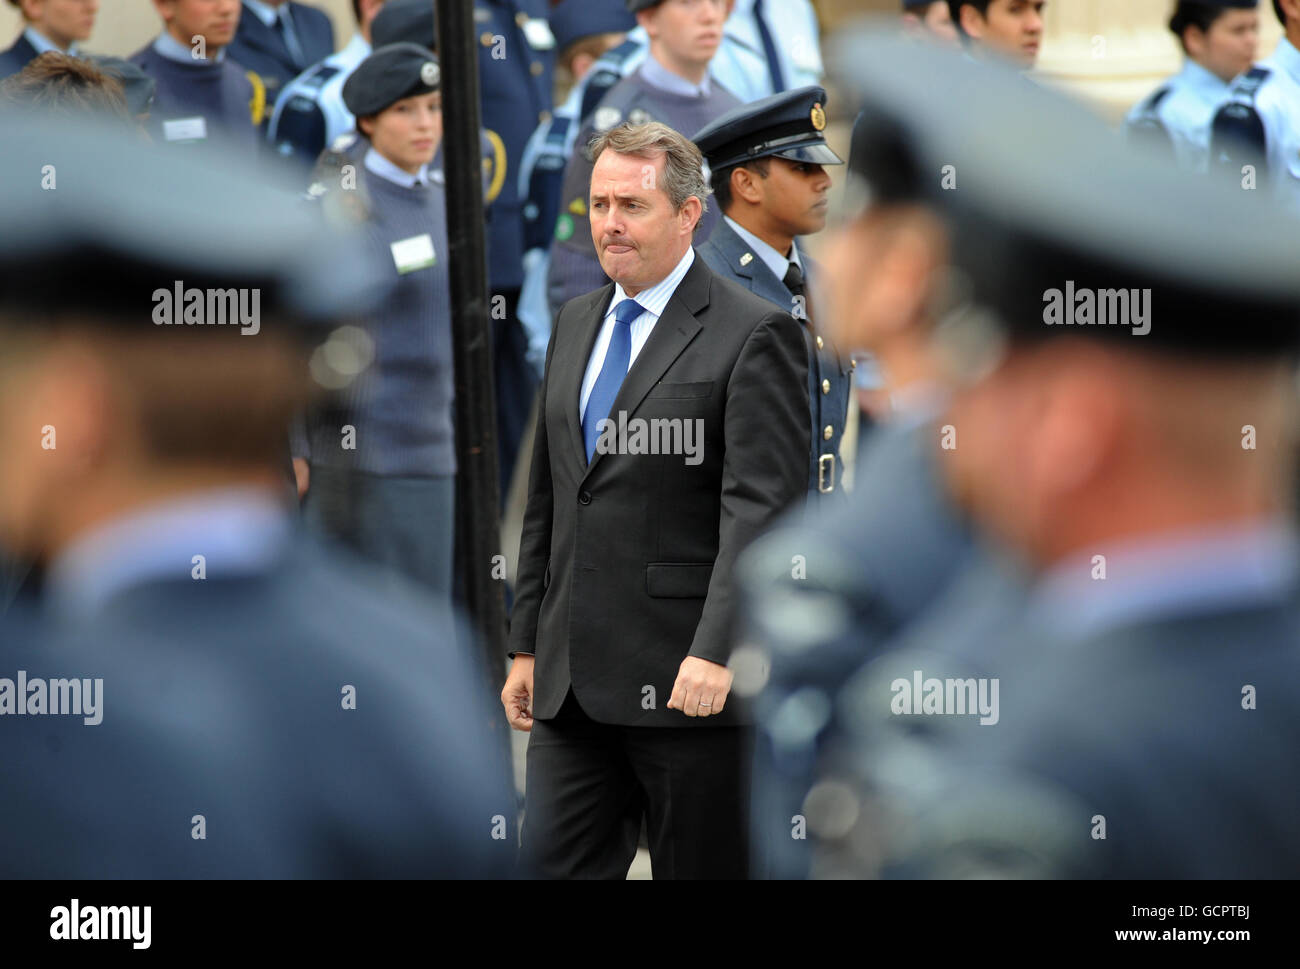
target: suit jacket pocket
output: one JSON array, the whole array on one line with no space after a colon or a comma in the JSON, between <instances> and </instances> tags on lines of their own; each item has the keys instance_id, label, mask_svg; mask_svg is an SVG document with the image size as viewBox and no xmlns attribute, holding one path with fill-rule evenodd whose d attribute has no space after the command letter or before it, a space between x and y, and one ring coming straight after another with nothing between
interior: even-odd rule
<instances>
[{"instance_id":1,"label":"suit jacket pocket","mask_svg":"<svg viewBox=\"0 0 1300 969\"><path fill-rule=\"evenodd\" d=\"M677 383L659 382L646 394L647 398L674 398L678 399L695 398L706 398L710 396L714 385L714 380L697 382Z\"/></svg>"},{"instance_id":2,"label":"suit jacket pocket","mask_svg":"<svg viewBox=\"0 0 1300 969\"><path fill-rule=\"evenodd\" d=\"M646 588L648 596L658 598L706 598L714 564L653 563L646 566Z\"/></svg>"}]
</instances>

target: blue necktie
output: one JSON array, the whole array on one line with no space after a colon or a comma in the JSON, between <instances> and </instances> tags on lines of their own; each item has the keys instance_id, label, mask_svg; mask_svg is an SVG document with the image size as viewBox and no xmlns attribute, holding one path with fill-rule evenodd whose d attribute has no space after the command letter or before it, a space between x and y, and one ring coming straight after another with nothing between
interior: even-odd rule
<instances>
[{"instance_id":1,"label":"blue necktie","mask_svg":"<svg viewBox=\"0 0 1300 969\"><path fill-rule=\"evenodd\" d=\"M595 452L596 444L600 436L599 422L609 416L622 383L629 369L631 352L631 339L630 324L645 311L635 300L629 298L622 301L615 309L615 324L602 367L588 399L582 423L587 458L590 463Z\"/></svg>"},{"instance_id":2,"label":"blue necktie","mask_svg":"<svg viewBox=\"0 0 1300 969\"><path fill-rule=\"evenodd\" d=\"M774 94L784 92L785 84L781 64L772 34L763 15L763 0L755 0L753 11L769 68Z\"/></svg>"}]
</instances>

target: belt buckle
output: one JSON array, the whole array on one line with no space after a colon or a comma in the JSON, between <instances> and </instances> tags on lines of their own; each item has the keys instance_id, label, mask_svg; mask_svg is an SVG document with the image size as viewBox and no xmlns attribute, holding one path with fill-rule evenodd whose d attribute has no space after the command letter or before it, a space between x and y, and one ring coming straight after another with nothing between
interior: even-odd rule
<instances>
[{"instance_id":1,"label":"belt buckle","mask_svg":"<svg viewBox=\"0 0 1300 969\"><path fill-rule=\"evenodd\" d=\"M835 453L827 453L821 455L818 461L818 491L822 494L827 494L833 492L835 485Z\"/></svg>"}]
</instances>

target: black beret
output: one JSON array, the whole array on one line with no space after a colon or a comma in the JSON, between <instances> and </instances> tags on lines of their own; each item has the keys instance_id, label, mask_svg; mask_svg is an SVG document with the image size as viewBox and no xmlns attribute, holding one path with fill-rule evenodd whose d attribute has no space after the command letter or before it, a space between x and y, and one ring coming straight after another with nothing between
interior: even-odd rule
<instances>
[{"instance_id":1,"label":"black beret","mask_svg":"<svg viewBox=\"0 0 1300 969\"><path fill-rule=\"evenodd\" d=\"M556 39L556 49L562 51L574 43L586 37L608 33L628 32L637 26L635 19L622 0L561 0L549 13L549 25Z\"/></svg>"},{"instance_id":2,"label":"black beret","mask_svg":"<svg viewBox=\"0 0 1300 969\"><path fill-rule=\"evenodd\" d=\"M149 112L156 93L156 81L135 64L120 58L104 55L92 55L88 58L105 73L114 76L122 85L127 101L129 112L134 116L142 115Z\"/></svg>"},{"instance_id":3,"label":"black beret","mask_svg":"<svg viewBox=\"0 0 1300 969\"><path fill-rule=\"evenodd\" d=\"M238 155L216 148L201 158L189 152L161 150L122 125L26 116L0 116L7 144L0 156L0 223L22 230L0 233L0 308L8 316L40 326L49 315L73 311L98 324L149 328L158 290L256 290L260 313L306 321L328 321L369 312L385 294L382 269L366 261L356 239L326 225L318 208Z\"/></svg>"},{"instance_id":4,"label":"black beret","mask_svg":"<svg viewBox=\"0 0 1300 969\"><path fill-rule=\"evenodd\" d=\"M373 49L396 43L413 43L433 50L437 49L436 9L433 0L387 0L376 15L371 26L371 38Z\"/></svg>"},{"instance_id":5,"label":"black beret","mask_svg":"<svg viewBox=\"0 0 1300 969\"><path fill-rule=\"evenodd\" d=\"M693 139L715 172L755 158L774 156L812 164L843 164L842 160L827 145L824 137L826 92L820 86L809 86L766 97L730 110L697 132Z\"/></svg>"},{"instance_id":6,"label":"black beret","mask_svg":"<svg viewBox=\"0 0 1300 969\"><path fill-rule=\"evenodd\" d=\"M412 43L397 43L377 48L357 67L344 83L342 94L345 105L358 118L377 114L401 99L438 90L440 83L440 68L435 55L428 49Z\"/></svg>"},{"instance_id":7,"label":"black beret","mask_svg":"<svg viewBox=\"0 0 1300 969\"><path fill-rule=\"evenodd\" d=\"M1127 146L1115 131L1076 101L1036 85L1008 67L978 62L934 45L899 45L896 33L863 28L842 35L833 46L840 79L866 109L855 140L854 155L880 132L882 157L903 157L915 176L903 191L924 198L946 217L952 229L952 259L974 312L958 315L1019 341L1072 335L1123 342L1133 348L1244 356L1293 353L1300 343L1300 277L1294 258L1300 250L1300 224L1257 192L1176 169ZM1103 302L1109 316L1133 317L1131 298L1145 301L1148 321L1101 320ZM904 157L888 146L890 142L906 148Z\"/></svg>"}]
</instances>

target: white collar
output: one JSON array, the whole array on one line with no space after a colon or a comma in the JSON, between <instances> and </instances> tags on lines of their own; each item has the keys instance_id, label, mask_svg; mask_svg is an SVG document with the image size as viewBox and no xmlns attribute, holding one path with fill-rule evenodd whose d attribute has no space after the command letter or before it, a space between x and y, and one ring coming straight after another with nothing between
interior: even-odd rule
<instances>
[{"instance_id":1,"label":"white collar","mask_svg":"<svg viewBox=\"0 0 1300 969\"><path fill-rule=\"evenodd\" d=\"M653 315L656 319L661 316L673 294L693 263L695 256L693 247L688 247L686 252L669 274L658 283L644 290L634 297L629 297L621 285L616 282L613 295L606 316L610 315L624 299L632 298L646 311Z\"/></svg>"},{"instance_id":2,"label":"white collar","mask_svg":"<svg viewBox=\"0 0 1300 969\"><path fill-rule=\"evenodd\" d=\"M413 188L419 185L427 185L431 182L427 165L422 165L418 173L413 174L401 168L379 153L375 148L371 147L367 152L364 159L364 165L368 171L391 182L407 188Z\"/></svg>"},{"instance_id":3,"label":"white collar","mask_svg":"<svg viewBox=\"0 0 1300 969\"><path fill-rule=\"evenodd\" d=\"M797 245L792 245L789 258L780 253L773 247L728 216L724 216L725 221L755 253L782 283L792 261L803 272L804 268L799 257Z\"/></svg>"}]
</instances>

